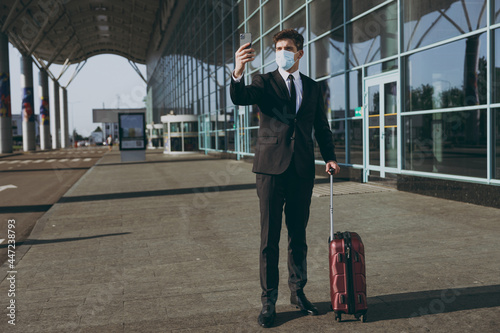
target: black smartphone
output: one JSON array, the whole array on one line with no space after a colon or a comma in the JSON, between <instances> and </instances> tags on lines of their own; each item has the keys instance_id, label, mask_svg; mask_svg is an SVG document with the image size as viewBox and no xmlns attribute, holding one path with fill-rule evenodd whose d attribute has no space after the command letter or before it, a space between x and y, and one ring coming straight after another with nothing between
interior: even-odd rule
<instances>
[{"instance_id":1,"label":"black smartphone","mask_svg":"<svg viewBox=\"0 0 500 333\"><path fill-rule=\"evenodd\" d=\"M251 43L250 44L247 48L250 48L252 44L252 34L250 33L244 33L240 34L240 47L245 44L247 43Z\"/></svg>"}]
</instances>

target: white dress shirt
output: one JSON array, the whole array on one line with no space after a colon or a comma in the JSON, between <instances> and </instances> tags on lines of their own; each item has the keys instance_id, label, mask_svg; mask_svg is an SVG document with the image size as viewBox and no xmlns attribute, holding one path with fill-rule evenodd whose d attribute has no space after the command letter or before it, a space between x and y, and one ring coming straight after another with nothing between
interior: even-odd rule
<instances>
[{"instance_id":1,"label":"white dress shirt","mask_svg":"<svg viewBox=\"0 0 500 333\"><path fill-rule=\"evenodd\" d=\"M296 108L295 112L297 113L300 107L302 101L303 93L303 88L299 70L294 71L296 72L290 73L288 72L279 67L278 68L279 72L286 84L289 92L290 94L290 82L289 75L292 74L294 78L294 81L296 93Z\"/></svg>"}]
</instances>

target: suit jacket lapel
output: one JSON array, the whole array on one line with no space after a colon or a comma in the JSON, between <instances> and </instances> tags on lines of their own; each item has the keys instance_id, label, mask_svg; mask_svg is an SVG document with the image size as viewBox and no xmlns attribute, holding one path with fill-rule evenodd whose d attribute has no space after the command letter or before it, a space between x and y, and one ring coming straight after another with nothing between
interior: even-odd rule
<instances>
[{"instance_id":1,"label":"suit jacket lapel","mask_svg":"<svg viewBox=\"0 0 500 333\"><path fill-rule=\"evenodd\" d=\"M302 73L300 73L302 84L302 88L303 92L301 106L300 105L298 112L297 110L297 115L299 115L303 109L305 109L307 101L309 100L311 92L311 88L309 83L306 78Z\"/></svg>"},{"instance_id":2,"label":"suit jacket lapel","mask_svg":"<svg viewBox=\"0 0 500 333\"><path fill-rule=\"evenodd\" d=\"M274 87L275 90L279 97L280 97L289 101L290 99L288 89L285 82L277 69L272 74L272 76L274 80L276 85Z\"/></svg>"}]
</instances>

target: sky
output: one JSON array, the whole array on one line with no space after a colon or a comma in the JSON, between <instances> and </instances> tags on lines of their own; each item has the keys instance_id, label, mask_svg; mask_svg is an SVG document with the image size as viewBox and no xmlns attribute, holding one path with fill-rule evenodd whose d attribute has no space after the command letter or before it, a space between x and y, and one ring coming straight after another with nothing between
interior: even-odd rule
<instances>
[{"instance_id":1,"label":"sky","mask_svg":"<svg viewBox=\"0 0 500 333\"><path fill-rule=\"evenodd\" d=\"M130 65L127 59L119 56L106 54L91 57L76 77L67 87L69 116L68 122L71 136L74 127L79 134L85 137L102 124L92 122L92 108L140 108L145 107L144 99L146 95L146 84ZM20 80L21 76L20 70L21 54L9 43L11 98L12 114L21 114L21 104L22 100ZM33 69L35 100L34 111L38 116L40 108L40 101L38 85L38 69L34 64ZM66 72L59 81L62 86L66 86L74 72L77 65L73 64ZM63 66L53 65L49 69L57 78L60 74ZM143 75L146 79L146 65L138 65ZM49 97L52 97L52 84L49 78ZM52 121L52 100L48 100L51 104L50 116Z\"/></svg>"}]
</instances>

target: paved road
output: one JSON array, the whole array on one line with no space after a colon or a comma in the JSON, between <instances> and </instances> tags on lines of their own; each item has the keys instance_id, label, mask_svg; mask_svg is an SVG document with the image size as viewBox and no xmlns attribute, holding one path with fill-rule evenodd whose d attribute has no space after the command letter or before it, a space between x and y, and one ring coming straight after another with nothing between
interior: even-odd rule
<instances>
[{"instance_id":1,"label":"paved road","mask_svg":"<svg viewBox=\"0 0 500 333\"><path fill-rule=\"evenodd\" d=\"M30 233L35 223L65 192L90 168L107 152L107 148L80 148L63 150L16 154L9 156L0 157L0 265L5 262L7 255L8 225L13 223L8 221L15 220L15 239L17 244L23 242Z\"/></svg>"},{"instance_id":2,"label":"paved road","mask_svg":"<svg viewBox=\"0 0 500 333\"><path fill-rule=\"evenodd\" d=\"M30 237L33 244L19 248L15 279L7 276L5 266L0 277L0 332L47 333L104 332L108 333L155 332L360 332L378 333L465 332L498 332L500 325L500 223L500 210L382 188L375 191L374 184L354 184L339 182L334 189L339 194L334 197L335 227L337 231L359 231L365 244L369 310L367 324L352 320L352 316L344 316L345 322L337 323L330 309L328 260L329 196L321 196L322 183L317 189L319 195L312 198L308 232L308 297L320 310L320 316L303 316L289 304L287 264L287 230L283 225L280 246L280 288L275 326L268 330L261 329L256 320L260 310L258 250L260 239L258 202L252 165L243 161L224 160L202 155L184 155L170 156L157 152L146 151L146 162L121 163L117 150L102 157L37 223ZM15 314L16 328L7 322ZM15 309L8 309L11 300L15 300ZM15 296L8 296L9 289L16 290Z\"/></svg>"}]
</instances>

